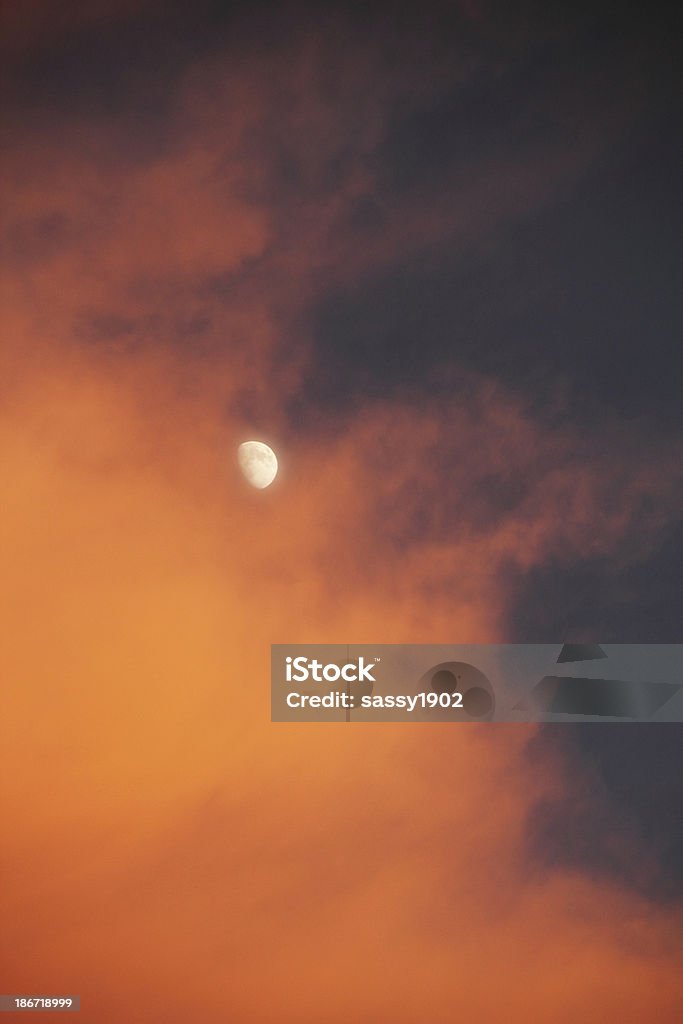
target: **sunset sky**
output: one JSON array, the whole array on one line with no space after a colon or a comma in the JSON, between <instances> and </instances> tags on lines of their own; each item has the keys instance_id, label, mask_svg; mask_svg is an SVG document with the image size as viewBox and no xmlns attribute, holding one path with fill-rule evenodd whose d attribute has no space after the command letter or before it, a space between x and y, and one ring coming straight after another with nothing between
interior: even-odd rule
<instances>
[{"instance_id":1,"label":"sunset sky","mask_svg":"<svg viewBox=\"0 0 683 1024\"><path fill-rule=\"evenodd\" d=\"M85 1024L423 1024L643 1024L678 1024L683 1013L683 730L680 726L286 725L269 722L271 643L680 642L683 479L680 94L677 27L657 4L639 12L579 3L232 4L206 0L0 0L0 993L80 994ZM237 446L253 436L275 447L281 472L268 490L251 490L238 471Z\"/></svg>"}]
</instances>

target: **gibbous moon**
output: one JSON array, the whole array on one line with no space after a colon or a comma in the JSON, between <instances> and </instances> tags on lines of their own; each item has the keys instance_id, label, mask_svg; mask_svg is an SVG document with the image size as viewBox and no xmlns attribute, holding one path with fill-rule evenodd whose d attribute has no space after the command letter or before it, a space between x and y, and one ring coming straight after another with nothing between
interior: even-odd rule
<instances>
[{"instance_id":1,"label":"gibbous moon","mask_svg":"<svg viewBox=\"0 0 683 1024\"><path fill-rule=\"evenodd\" d=\"M278 464L276 456L272 449L264 443L259 441L246 441L239 445L238 454L238 464L246 480L254 487L258 489L263 489L269 486L275 478L278 470Z\"/></svg>"}]
</instances>

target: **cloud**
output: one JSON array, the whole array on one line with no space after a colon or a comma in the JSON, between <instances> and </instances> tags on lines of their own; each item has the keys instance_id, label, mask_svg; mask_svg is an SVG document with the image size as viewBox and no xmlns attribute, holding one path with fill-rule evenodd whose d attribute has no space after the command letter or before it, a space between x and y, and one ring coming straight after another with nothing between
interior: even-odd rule
<instances>
[{"instance_id":1,"label":"cloud","mask_svg":"<svg viewBox=\"0 0 683 1024\"><path fill-rule=\"evenodd\" d=\"M606 895L589 876L530 877L524 863L526 812L545 793L522 755L528 730L423 734L417 729L276 728L268 723L268 648L271 641L496 639L507 602L497 572L510 558L532 566L556 545L622 550L637 526L620 510L643 494L667 495L650 463L622 479L613 472L614 512L604 507L604 465L583 466L572 434L549 436L510 398L483 388L454 412L399 405L366 410L333 444L312 437L285 451L278 486L260 495L245 489L233 457L240 425L224 414L232 376L213 360L202 378L183 354L140 353L123 358L79 347L42 372L32 369L2 417L3 464L12 488L5 516L5 605L3 755L13 769L2 812L16 825L4 843L6 961L18 987L79 987L96 1020L119 1019L126 1000L136 999L146 1019L182 1019L192 1005L211 1015L228 1007L242 1020L277 1011L286 1019L314 1019L333 997L329 1018L343 1020L360 1001L368 1014L411 1021L419 1010L446 1021L455 1000L470 1013L490 1014L501 998L483 979L497 974L513 1020L552 1004L563 1021L591 1007L595 1015L656 1006L662 1019L674 1019L667 979L672 968L671 917L627 894ZM486 479L519 461L528 481L498 515ZM531 969L542 979L533 995L521 981ZM538 937L552 931L552 948Z\"/></svg>"},{"instance_id":2,"label":"cloud","mask_svg":"<svg viewBox=\"0 0 683 1024\"><path fill-rule=\"evenodd\" d=\"M399 60L383 38L334 21L318 34L297 28L278 46L255 45L241 62L230 48L179 72L154 145L121 148L121 121L63 111L55 125L27 124L2 162L3 184L16 198L4 224L4 324L0 440L7 497L3 513L3 761L12 772L3 790L3 959L14 990L81 990L86 1021L173 1020L231 1015L237 1020L447 1020L497 1017L552 1020L677 1019L673 989L675 912L625 888L606 891L592 871L528 872L527 815L549 792L524 754L531 730L282 727L268 723L269 645L273 642L404 642L501 639L512 602L508 570L527 573L555 558L572 565L588 551L624 564L648 551L676 516L680 475L672 443L603 416L589 439L573 424L540 413L502 383L455 367L433 397L417 388L352 404L344 417L326 416L312 403L302 424L292 413L312 382L311 306L325 291L467 228L472 238L534 204L534 190L566 150L522 153L512 198L494 189L495 161L451 209L442 193L383 208L373 162L396 105L430 101L419 70L428 43L400 37ZM234 455L246 432L267 432L282 461L277 483L261 495L245 488ZM366 199L379 205L383 228L368 242L357 216Z\"/></svg>"},{"instance_id":3,"label":"cloud","mask_svg":"<svg viewBox=\"0 0 683 1024\"><path fill-rule=\"evenodd\" d=\"M679 901L683 895L682 835L679 810L681 801L680 764L680 727L649 727L632 730L598 728L561 730L543 727L530 743L527 753L536 768L556 777L560 792L545 795L531 809L527 826L531 861L545 869L582 871L601 882L631 889L659 902ZM632 754L637 743L638 760Z\"/></svg>"}]
</instances>

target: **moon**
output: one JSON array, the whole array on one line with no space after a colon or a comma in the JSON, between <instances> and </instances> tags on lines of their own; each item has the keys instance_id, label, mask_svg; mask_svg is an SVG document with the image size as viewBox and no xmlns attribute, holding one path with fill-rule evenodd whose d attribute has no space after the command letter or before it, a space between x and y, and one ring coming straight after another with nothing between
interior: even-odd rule
<instances>
[{"instance_id":1,"label":"moon","mask_svg":"<svg viewBox=\"0 0 683 1024\"><path fill-rule=\"evenodd\" d=\"M272 483L278 473L278 462L274 451L266 444L260 441L249 440L240 444L238 450L238 463L242 473L250 485L258 489L264 489Z\"/></svg>"}]
</instances>

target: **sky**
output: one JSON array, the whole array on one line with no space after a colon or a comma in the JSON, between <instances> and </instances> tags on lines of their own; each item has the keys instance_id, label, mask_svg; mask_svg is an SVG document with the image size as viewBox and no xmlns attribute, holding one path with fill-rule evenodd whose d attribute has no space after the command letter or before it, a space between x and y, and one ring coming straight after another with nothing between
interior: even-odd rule
<instances>
[{"instance_id":1,"label":"sky","mask_svg":"<svg viewBox=\"0 0 683 1024\"><path fill-rule=\"evenodd\" d=\"M679 642L682 486L679 91L675 18L664 5L633 13L595 5L478 2L353 5L7 0L0 4L0 309L1 616L0 673L0 990L81 995L83 1022L340 1022L491 1021L601 1024L680 1021L683 901L682 738L680 726L284 725L269 722L270 643ZM281 464L275 484L257 493L239 475L236 447L249 436L273 444Z\"/></svg>"}]
</instances>

